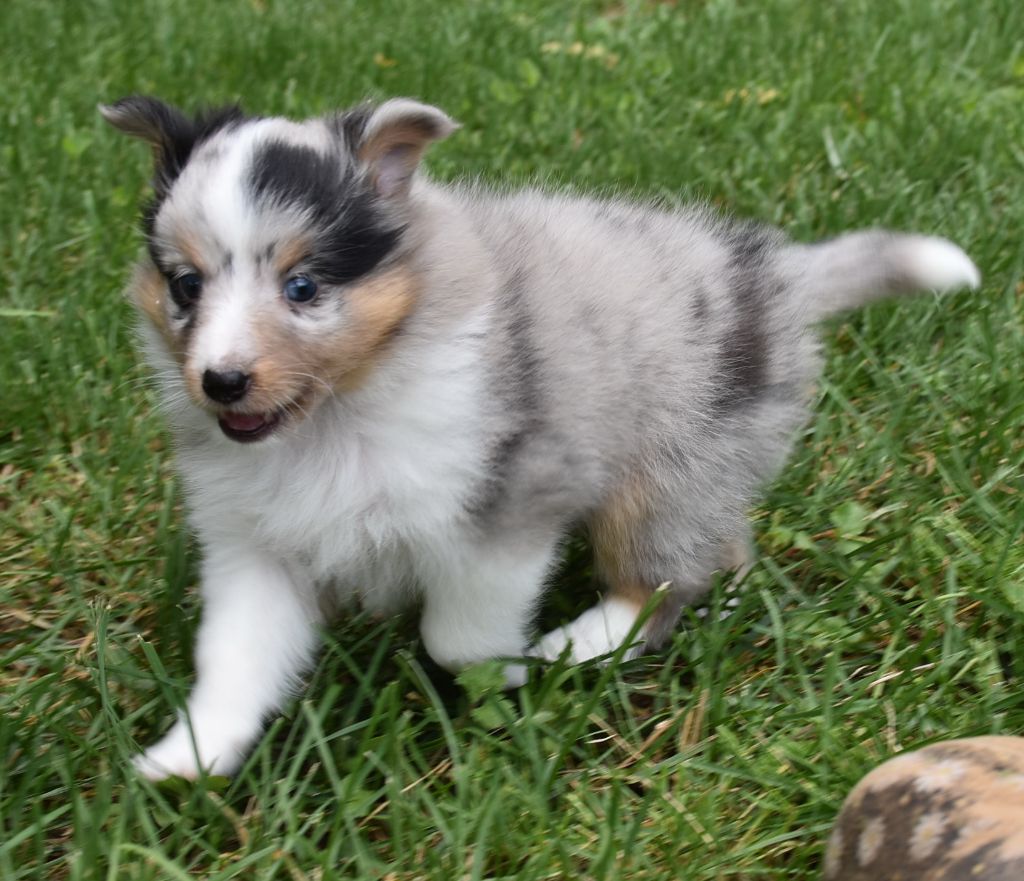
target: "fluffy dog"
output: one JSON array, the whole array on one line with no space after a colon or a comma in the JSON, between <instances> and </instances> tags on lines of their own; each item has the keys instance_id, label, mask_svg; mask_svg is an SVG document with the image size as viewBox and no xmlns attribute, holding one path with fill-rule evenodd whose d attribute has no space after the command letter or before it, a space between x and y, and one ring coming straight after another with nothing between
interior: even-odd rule
<instances>
[{"instance_id":1,"label":"fluffy dog","mask_svg":"<svg viewBox=\"0 0 1024 881\"><path fill-rule=\"evenodd\" d=\"M922 289L944 290L979 284L979 273L963 251L943 239L870 231L809 245L792 243L774 229L722 219L703 208L674 211L628 202L526 191L506 194L432 184L416 172L425 148L457 127L441 110L403 98L302 122L245 116L236 107L193 118L152 98L130 97L100 109L112 125L151 144L155 155L154 198L143 218L148 251L131 280L130 295L141 313L142 348L162 387L194 529L201 541L203 614L196 656L198 678L183 718L137 762L149 777L232 772L313 658L324 610L351 601L382 613L419 601L423 644L437 663L451 670L494 657L597 658L623 645L655 589L669 587L628 650L657 645L671 633L681 606L702 596L715 569L742 561L749 545L746 513L758 490L782 467L820 367L817 321L875 298ZM607 592L598 604L567 626L534 641L531 621L564 535L578 523L587 527Z\"/></svg>"}]
</instances>

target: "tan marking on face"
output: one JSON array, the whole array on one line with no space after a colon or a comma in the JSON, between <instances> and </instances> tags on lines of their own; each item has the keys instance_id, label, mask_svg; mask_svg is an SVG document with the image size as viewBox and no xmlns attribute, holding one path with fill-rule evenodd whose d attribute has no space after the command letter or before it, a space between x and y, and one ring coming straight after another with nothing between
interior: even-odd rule
<instances>
[{"instance_id":1,"label":"tan marking on face","mask_svg":"<svg viewBox=\"0 0 1024 881\"><path fill-rule=\"evenodd\" d=\"M244 410L255 412L272 411L287 405L299 415L306 414L333 391L351 391L361 384L379 360L398 327L414 308L419 291L414 274L402 266L342 291L338 294L345 299L345 325L339 332L327 336L297 329L274 307L254 315L252 323L254 360L248 368L253 378L252 388L244 403Z\"/></svg>"},{"instance_id":2,"label":"tan marking on face","mask_svg":"<svg viewBox=\"0 0 1024 881\"><path fill-rule=\"evenodd\" d=\"M202 251L197 240L190 234L186 232L178 232L175 236L175 244L189 265L193 267L205 278L206 274L203 269Z\"/></svg>"},{"instance_id":3,"label":"tan marking on face","mask_svg":"<svg viewBox=\"0 0 1024 881\"><path fill-rule=\"evenodd\" d=\"M185 361L185 334L176 333L169 323L166 302L169 295L166 280L150 262L144 261L136 266L129 289L131 299L134 305L152 324L158 331L164 340L169 351L178 363L183 365Z\"/></svg>"},{"instance_id":4,"label":"tan marking on face","mask_svg":"<svg viewBox=\"0 0 1024 881\"><path fill-rule=\"evenodd\" d=\"M279 248L275 248L273 255L274 268L277 274L282 277L291 271L299 263L309 255L310 246L308 241L300 238L292 240Z\"/></svg>"},{"instance_id":5,"label":"tan marking on face","mask_svg":"<svg viewBox=\"0 0 1024 881\"><path fill-rule=\"evenodd\" d=\"M325 352L324 372L340 390L352 390L362 383L388 342L402 323L412 312L419 294L417 279L408 267L398 267L349 289L344 293L352 319L345 333L344 344Z\"/></svg>"},{"instance_id":6,"label":"tan marking on face","mask_svg":"<svg viewBox=\"0 0 1024 881\"><path fill-rule=\"evenodd\" d=\"M175 329L170 322L168 313L170 296L167 280L149 260L144 260L136 265L130 288L130 296L137 309L158 329L174 359L184 367L187 357L188 341L192 332L192 321L180 329ZM173 246L193 269L206 278L199 243L189 232L177 232L173 239Z\"/></svg>"},{"instance_id":7,"label":"tan marking on face","mask_svg":"<svg viewBox=\"0 0 1024 881\"><path fill-rule=\"evenodd\" d=\"M129 288L130 297L134 305L163 333L167 326L164 298L168 295L165 278L147 261L138 264L135 268Z\"/></svg>"},{"instance_id":8,"label":"tan marking on face","mask_svg":"<svg viewBox=\"0 0 1024 881\"><path fill-rule=\"evenodd\" d=\"M312 349L293 328L289 326L274 309L255 314L251 325L256 359L249 367L252 378L252 387L245 401L245 409L259 412L276 410L285 405L298 403L303 406L309 392L310 375L320 377Z\"/></svg>"}]
</instances>

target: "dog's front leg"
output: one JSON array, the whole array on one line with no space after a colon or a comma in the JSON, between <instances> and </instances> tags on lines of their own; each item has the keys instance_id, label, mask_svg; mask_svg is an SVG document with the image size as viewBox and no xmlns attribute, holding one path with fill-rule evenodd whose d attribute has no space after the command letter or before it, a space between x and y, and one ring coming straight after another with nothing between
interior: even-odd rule
<instances>
[{"instance_id":1,"label":"dog's front leg","mask_svg":"<svg viewBox=\"0 0 1024 881\"><path fill-rule=\"evenodd\" d=\"M486 659L523 657L530 641L533 617L558 545L555 540L539 541L531 537L516 541L513 536L500 545L466 546L442 562L430 576L424 578L425 597L420 629L426 650L440 666L454 672ZM522 685L526 672L525 667L512 663L505 668L508 686Z\"/></svg>"},{"instance_id":2,"label":"dog's front leg","mask_svg":"<svg viewBox=\"0 0 1024 881\"><path fill-rule=\"evenodd\" d=\"M187 702L187 710L167 735L134 761L139 772L152 780L175 776L196 778L202 767L212 774L230 774L239 768L245 754L259 736L265 717L278 710L299 676L310 663L316 647L319 618L312 583L272 557L248 547L208 544L202 575L203 610L196 651L197 682Z\"/></svg>"}]
</instances>

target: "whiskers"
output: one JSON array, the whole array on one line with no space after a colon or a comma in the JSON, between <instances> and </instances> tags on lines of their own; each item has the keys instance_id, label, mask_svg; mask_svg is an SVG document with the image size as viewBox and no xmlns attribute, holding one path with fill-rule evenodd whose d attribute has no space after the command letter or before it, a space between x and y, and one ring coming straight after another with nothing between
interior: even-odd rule
<instances>
[{"instance_id":1,"label":"whiskers","mask_svg":"<svg viewBox=\"0 0 1024 881\"><path fill-rule=\"evenodd\" d=\"M157 412L166 417L172 416L175 412L187 407L192 403L184 378L178 370L168 368L141 372L136 376L129 376L113 388L115 394L128 390L132 392L144 392Z\"/></svg>"},{"instance_id":2,"label":"whiskers","mask_svg":"<svg viewBox=\"0 0 1024 881\"><path fill-rule=\"evenodd\" d=\"M138 375L128 376L115 386L113 390L116 393L126 389L136 391L143 389L154 391L160 391L167 387L183 386L184 382L180 372L172 369L156 370L145 370L138 368Z\"/></svg>"},{"instance_id":3,"label":"whiskers","mask_svg":"<svg viewBox=\"0 0 1024 881\"><path fill-rule=\"evenodd\" d=\"M311 415L312 405L327 398L338 400L337 391L325 378L304 368L306 364L295 363L276 366L272 375L266 374L272 388L261 387L258 370L252 397L252 407L268 413L280 412L284 414L283 423L280 427L282 434L306 440L313 439ZM115 390L145 391L151 399L153 408L159 415L170 421L180 420L186 411L194 411L197 417L202 412L215 419L217 408L196 399L182 371L169 364L162 364L151 370L126 377ZM240 410L246 410L247 399L239 402Z\"/></svg>"},{"instance_id":4,"label":"whiskers","mask_svg":"<svg viewBox=\"0 0 1024 881\"><path fill-rule=\"evenodd\" d=\"M169 415L176 411L187 407L193 405L192 399L188 392L183 388L179 390L170 391L162 390L160 395L156 400L154 407L160 413L164 415Z\"/></svg>"},{"instance_id":5,"label":"whiskers","mask_svg":"<svg viewBox=\"0 0 1024 881\"><path fill-rule=\"evenodd\" d=\"M301 403L300 396L287 401L275 402L275 408L282 408L293 409L299 412L302 418L298 420L292 420L284 427L291 435L308 440L312 438L312 433L305 429L311 428L310 413ZM316 387L322 388L330 398L337 400L337 394L333 386L321 377L305 371L293 370L285 368L279 373L284 376L309 380Z\"/></svg>"},{"instance_id":6,"label":"whiskers","mask_svg":"<svg viewBox=\"0 0 1024 881\"><path fill-rule=\"evenodd\" d=\"M285 369L283 375L303 378L308 379L321 386L332 397L336 398L336 390L327 381L322 378L310 373Z\"/></svg>"},{"instance_id":7,"label":"whiskers","mask_svg":"<svg viewBox=\"0 0 1024 881\"><path fill-rule=\"evenodd\" d=\"M272 395L265 402L271 412L282 412L286 413L284 425L279 428L280 433L287 432L300 438L309 439L312 435L303 434L301 428L310 424L310 414L300 402L299 398L280 395ZM293 415L294 410L299 412L302 418L297 420L289 417Z\"/></svg>"}]
</instances>

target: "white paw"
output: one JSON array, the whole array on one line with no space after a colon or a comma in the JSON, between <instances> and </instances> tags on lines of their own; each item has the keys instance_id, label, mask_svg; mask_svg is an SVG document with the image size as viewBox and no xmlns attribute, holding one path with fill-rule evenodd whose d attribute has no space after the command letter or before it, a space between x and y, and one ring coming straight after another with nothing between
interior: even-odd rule
<instances>
[{"instance_id":1,"label":"white paw","mask_svg":"<svg viewBox=\"0 0 1024 881\"><path fill-rule=\"evenodd\" d=\"M503 669L505 680L504 688L509 689L520 688L525 684L528 678L529 668L527 665L518 663L509 663Z\"/></svg>"},{"instance_id":2,"label":"white paw","mask_svg":"<svg viewBox=\"0 0 1024 881\"><path fill-rule=\"evenodd\" d=\"M754 567L756 560L756 555L749 535L744 535L725 542L721 548L719 565L722 571L733 573L732 578L734 582L742 581Z\"/></svg>"},{"instance_id":3,"label":"white paw","mask_svg":"<svg viewBox=\"0 0 1024 881\"><path fill-rule=\"evenodd\" d=\"M149 780L157 781L176 776L192 780L197 779L204 769L209 775L230 775L239 768L252 737L213 728L208 723L204 726L197 725L193 733L185 722L180 721L175 724L167 735L143 753L133 759L133 765L139 774Z\"/></svg>"},{"instance_id":4,"label":"white paw","mask_svg":"<svg viewBox=\"0 0 1024 881\"><path fill-rule=\"evenodd\" d=\"M911 275L922 289L944 292L964 288L976 289L980 286L981 278L979 270L962 249L945 239L937 237L915 237L908 255L909 268Z\"/></svg>"},{"instance_id":5,"label":"white paw","mask_svg":"<svg viewBox=\"0 0 1024 881\"><path fill-rule=\"evenodd\" d=\"M550 632L540 639L531 651L531 655L550 661L557 660L570 645L568 658L571 662L578 663L609 654L617 650L627 639L636 622L639 611L633 603L612 597L589 609L568 625ZM643 644L642 635L637 634L625 657L634 657L642 651Z\"/></svg>"}]
</instances>

